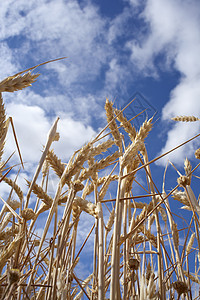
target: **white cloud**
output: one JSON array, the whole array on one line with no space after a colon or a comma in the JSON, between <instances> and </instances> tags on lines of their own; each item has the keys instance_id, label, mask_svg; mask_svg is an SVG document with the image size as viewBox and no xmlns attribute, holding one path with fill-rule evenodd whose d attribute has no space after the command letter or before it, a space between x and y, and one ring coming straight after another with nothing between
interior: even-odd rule
<instances>
[{"instance_id":1,"label":"white cloud","mask_svg":"<svg viewBox=\"0 0 200 300\"><path fill-rule=\"evenodd\" d=\"M17 171L15 172L13 172L13 170L9 173L7 177L8 177L14 181L20 187L23 192L24 196L28 189L27 186L25 179L29 179L26 173L21 170L22 171L18 173L18 170L21 168L19 167L14 169ZM13 191L12 187L3 181L1 183L1 196L5 202L7 200L11 193L11 199L13 199L19 201L20 201L14 190ZM10 192L12 191L12 193ZM0 203L2 203L1 201Z\"/></svg>"},{"instance_id":2,"label":"white cloud","mask_svg":"<svg viewBox=\"0 0 200 300\"><path fill-rule=\"evenodd\" d=\"M54 121L46 117L44 110L38 106L29 106L22 104L15 104L11 103L7 105L7 113L13 117L14 124L17 135L18 140L24 161L31 163L38 162L41 155L41 152L46 142L48 132L52 125ZM73 152L81 147L95 135L95 131L89 126L84 125L82 122L76 121L70 118L69 116L62 114L62 115L58 123L58 131L60 134L60 139L58 142L54 143L52 147L56 150L58 155L62 158L68 159ZM17 149L14 140L11 128L11 126L8 134L5 151L5 155L7 156Z\"/></svg>"},{"instance_id":3,"label":"white cloud","mask_svg":"<svg viewBox=\"0 0 200 300\"><path fill-rule=\"evenodd\" d=\"M115 49L109 44L108 39L107 30L109 26L108 20L100 15L97 7L89 1L81 4L78 1L46 0L31 1L19 0L17 4L14 0L10 0L2 4L0 24L0 37L3 42L1 52L0 62L4 67L1 75L3 80L3 78L40 62L62 56L68 56L66 60L50 64L38 70L41 74L36 84L37 90L37 94L34 89L29 88L24 91L6 95L6 100L8 103L12 102L41 107L47 115L56 115L62 112L66 113L71 117L83 122L85 124L92 124L92 118L102 118L103 104L107 95L104 89L105 81L99 81L102 70L114 55ZM109 90L114 89L117 85L117 80L109 79ZM117 63L116 70L118 70Z\"/></svg>"},{"instance_id":4,"label":"white cloud","mask_svg":"<svg viewBox=\"0 0 200 300\"><path fill-rule=\"evenodd\" d=\"M60 64L52 64L46 67L51 69L58 68L59 65L63 68L60 74L60 79L62 84L69 87L72 83L85 82L88 80L94 80L99 73L102 65L108 59L109 49L106 41L105 30L106 22L99 16L97 8L91 4L87 4L81 8L77 1L71 1L65 2L61 0L57 1L54 0L49 2L43 1L42 5L39 5L27 14L27 26L25 29L26 35L36 46L36 53L40 54L43 57L47 57L47 51L49 56L53 57L68 56L67 68L62 66L66 62L60 62Z\"/></svg>"},{"instance_id":5,"label":"white cloud","mask_svg":"<svg viewBox=\"0 0 200 300\"><path fill-rule=\"evenodd\" d=\"M60 134L60 141L54 145L55 150L59 157L66 158L68 159L70 155L72 155L74 151L75 151L82 147L85 143L90 141L92 137L96 136L95 135L95 131L90 126L86 126L82 123L78 121L76 121L66 116L65 118L63 115L58 124L58 131Z\"/></svg>"},{"instance_id":6,"label":"white cloud","mask_svg":"<svg viewBox=\"0 0 200 300\"><path fill-rule=\"evenodd\" d=\"M59 74L59 78L64 86L69 88L72 83L81 83L95 80L102 68L102 64L106 63L109 58L113 53L107 42L107 33L106 29L108 25L107 20L101 17L96 6L89 2L80 5L78 1L50 0L30 1L22 0L18 1L10 0L2 4L0 23L0 38L9 44L14 51L13 55L22 63L32 60L33 62L37 63L41 61L62 56L67 56L69 61L49 65L47 68L58 70L58 65L62 70Z\"/></svg>"},{"instance_id":7,"label":"white cloud","mask_svg":"<svg viewBox=\"0 0 200 300\"><path fill-rule=\"evenodd\" d=\"M1 59L0 57L1 64L1 67L0 80L2 80L6 77L8 76L8 69L11 74L17 73L17 69L15 64L13 60L13 57L11 49L8 47L6 43L1 43L0 46Z\"/></svg>"},{"instance_id":8,"label":"white cloud","mask_svg":"<svg viewBox=\"0 0 200 300\"><path fill-rule=\"evenodd\" d=\"M199 123L183 123L181 122L174 125L173 129L168 132L167 137L167 141L165 145L162 150L162 154L172 149L180 144L184 142L188 139L196 135L199 131L200 127ZM194 153L197 148L199 148L197 141L193 140L195 141L188 143L172 152L158 161L157 163L161 165L166 165L168 160L172 162L174 162L178 165L182 165L183 167L184 160L187 156L188 159L194 159Z\"/></svg>"},{"instance_id":9,"label":"white cloud","mask_svg":"<svg viewBox=\"0 0 200 300\"><path fill-rule=\"evenodd\" d=\"M14 0L9 0L8 4L4 2L1 14L0 38L12 48L13 59L22 65L28 67L43 61L62 56L67 56L66 60L50 64L44 67L46 71L40 68L42 75L39 80L46 86L45 92L45 96L51 96L51 93L57 94L61 92L72 99L82 96L94 95L96 103L103 103L108 92L113 95L119 87L125 89L124 80L128 81L131 77L128 71L129 65L127 57L127 50L123 45L119 46L118 39L122 40L129 35L128 22L132 16L132 10L125 7L123 11L112 20L102 16L97 5L90 1L79 2L75 0L71 1L57 0L43 0L33 1L19 0L17 5ZM11 75L9 71L6 75ZM113 61L117 62L113 65Z\"/></svg>"},{"instance_id":10,"label":"white cloud","mask_svg":"<svg viewBox=\"0 0 200 300\"><path fill-rule=\"evenodd\" d=\"M192 80L189 76L184 78L181 81L174 89L171 93L170 100L164 107L162 112L162 116L163 120L168 120L173 117L179 115L193 115L199 118L200 114L200 107L199 103L200 95L199 78L192 78Z\"/></svg>"},{"instance_id":11,"label":"white cloud","mask_svg":"<svg viewBox=\"0 0 200 300\"><path fill-rule=\"evenodd\" d=\"M11 103L7 105L7 112L9 116L12 116L18 140L24 161L27 162L32 162L38 161L41 155L41 152L46 141L46 136L50 128L50 124L48 120L45 116L44 111L40 107L36 106L29 106L22 104L17 104ZM16 150L16 146L14 140L14 139L10 125L10 129L7 138L5 154L11 153Z\"/></svg>"},{"instance_id":12,"label":"white cloud","mask_svg":"<svg viewBox=\"0 0 200 300\"><path fill-rule=\"evenodd\" d=\"M162 113L162 120L166 120L176 115L192 115L199 116L200 110L199 100L200 92L199 80L200 76L200 68L198 62L200 50L200 36L198 30L200 25L199 10L200 6L198 1L164 1L148 0L141 16L146 23L148 29L145 35L141 35L139 42L134 40L126 44L131 51L131 58L139 70L151 76L158 76L158 67L155 63L155 59L159 54L165 55L165 61L162 61L165 67L173 66L176 70L180 72L180 81L171 93L169 101L164 107ZM161 152L163 152L177 145L182 141L190 138L192 133L195 134L199 131L199 125L188 125L183 130L183 124L173 126L168 134L166 143ZM178 155L175 155L176 160L183 162L185 155L185 151L181 150ZM191 156L194 149L188 145L187 155Z\"/></svg>"},{"instance_id":13,"label":"white cloud","mask_svg":"<svg viewBox=\"0 0 200 300\"><path fill-rule=\"evenodd\" d=\"M199 114L200 109L198 103L200 91L198 80L200 76L200 68L197 62L200 48L200 38L198 34L199 22L198 1L160 1L150 0L139 3L139 1L130 1L131 8L125 8L122 13L111 20L102 17L97 7L89 1L81 5L78 1L64 1L46 0L30 1L20 0L17 4L12 0L3 3L1 14L0 38L4 41L1 46L2 73L9 75L16 72L22 62L34 64L40 61L65 55L69 56L66 60L47 65L46 70L38 80L44 90L36 92L29 88L24 91L6 96L9 104L13 102L27 106L40 107L43 112L41 116L41 128L44 129L51 125L50 119L62 113L70 129L75 126L70 118L74 119L81 136L76 135L82 142L83 131L87 138L94 133L88 124L92 124L92 118L102 118L102 102L118 88L126 92L125 80L131 80L131 65L145 75L159 76L158 65L155 64L155 60L161 53L165 58L159 66L170 70L171 66L181 73L180 82L172 92L168 104L164 107L161 119L165 120L179 114ZM135 18L134 9L138 14L139 18L143 21L143 30L126 33L126 27L131 17ZM163 151L173 144L171 130ZM120 51L116 50L118 38L122 38L124 33L125 37ZM189 136L190 131L185 130L183 134L186 140ZM77 143L71 140L70 153ZM104 72L104 78L99 85L98 79ZM177 125L171 129L176 137ZM22 125L19 130L24 130ZM127 40L126 47L123 44ZM129 55L131 60L127 62ZM26 133L23 134L25 140Z\"/></svg>"},{"instance_id":14,"label":"white cloud","mask_svg":"<svg viewBox=\"0 0 200 300\"><path fill-rule=\"evenodd\" d=\"M187 77L182 79L179 85L178 84L171 94L170 100L164 107L162 113L162 118L167 124L172 117L177 116L183 116L192 115L198 117L200 116L200 107L199 103L200 95L199 81L198 78L191 80ZM161 152L164 153L199 133L200 131L200 123L198 122L192 123L174 122L174 125L171 130L169 130L166 143ZM157 163L166 164L167 159L174 161L179 164L183 164L184 157L194 158L194 152L198 147L199 149L198 140L194 140L183 147L180 148L166 157Z\"/></svg>"}]
</instances>

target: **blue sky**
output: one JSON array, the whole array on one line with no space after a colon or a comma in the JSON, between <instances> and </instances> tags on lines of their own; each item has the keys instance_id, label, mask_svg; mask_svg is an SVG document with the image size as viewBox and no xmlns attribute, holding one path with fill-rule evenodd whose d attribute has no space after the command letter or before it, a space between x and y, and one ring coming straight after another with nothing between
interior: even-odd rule
<instances>
[{"instance_id":1,"label":"blue sky","mask_svg":"<svg viewBox=\"0 0 200 300\"><path fill-rule=\"evenodd\" d=\"M104 105L106 97L114 101L117 107L123 107L137 91L159 112L155 117L156 122L147 144L150 159L168 150L198 133L200 128L198 123L191 124L175 123L169 119L177 115L200 115L200 87L199 83L200 75L199 55L200 51L200 2L196 0L143 0L93 1L85 0L81 1L47 0L7 0L0 3L0 80L39 63L67 55L67 59L49 64L38 69L41 75L32 87L15 93L3 93L7 114L13 118L24 161L28 162L25 169L19 177L19 183L25 186L24 178L37 164L41 154L42 146L45 142L47 133L56 117L60 117L58 128L61 137L59 143L55 144L55 151L59 157L66 161L74 151L79 148L105 125ZM197 141L175 152L170 158L178 167L183 166L183 162L186 155L193 160L195 151L199 146ZM15 149L11 133L8 139L6 156ZM169 156L158 165L162 173ZM16 154L12 162L19 161Z\"/></svg>"}]
</instances>

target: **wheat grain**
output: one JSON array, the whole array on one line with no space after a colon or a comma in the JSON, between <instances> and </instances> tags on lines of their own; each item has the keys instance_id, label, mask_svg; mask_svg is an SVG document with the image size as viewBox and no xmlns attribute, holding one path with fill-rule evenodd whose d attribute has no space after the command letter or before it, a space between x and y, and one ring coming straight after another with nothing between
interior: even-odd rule
<instances>
[{"instance_id":1,"label":"wheat grain","mask_svg":"<svg viewBox=\"0 0 200 300\"><path fill-rule=\"evenodd\" d=\"M140 151L143 147L143 141L139 140L141 139L136 139L135 142L134 142L128 146L125 152L122 157L121 162L121 167L122 169L126 167L124 166L127 166L132 163L135 157L139 150Z\"/></svg>"},{"instance_id":2,"label":"wheat grain","mask_svg":"<svg viewBox=\"0 0 200 300\"><path fill-rule=\"evenodd\" d=\"M183 271L185 276L190 278L190 280L192 280L194 282L199 284L200 286L200 279L196 276L197 277L193 276L190 272L188 275L188 272L184 270Z\"/></svg>"},{"instance_id":3,"label":"wheat grain","mask_svg":"<svg viewBox=\"0 0 200 300\"><path fill-rule=\"evenodd\" d=\"M191 178L187 176L180 176L177 180L178 184L183 187L187 187L186 186L191 184Z\"/></svg>"},{"instance_id":4,"label":"wheat grain","mask_svg":"<svg viewBox=\"0 0 200 300\"><path fill-rule=\"evenodd\" d=\"M174 243L178 249L179 243L179 236L177 226L177 225L172 219L172 225L173 239Z\"/></svg>"},{"instance_id":5,"label":"wheat grain","mask_svg":"<svg viewBox=\"0 0 200 300\"><path fill-rule=\"evenodd\" d=\"M145 207L147 207L147 204L144 202L137 202L135 201L131 203L131 207L133 208L142 209Z\"/></svg>"},{"instance_id":6,"label":"wheat grain","mask_svg":"<svg viewBox=\"0 0 200 300\"><path fill-rule=\"evenodd\" d=\"M5 247L1 252L0 255L0 274L7 261L13 254L15 252L16 248L20 242L20 240L21 240L23 236L21 235L17 235L13 241L7 246L9 247Z\"/></svg>"},{"instance_id":7,"label":"wheat grain","mask_svg":"<svg viewBox=\"0 0 200 300\"><path fill-rule=\"evenodd\" d=\"M134 247L139 244L143 243L146 238L145 237L138 234L135 236L134 235L131 241L131 246Z\"/></svg>"},{"instance_id":8,"label":"wheat grain","mask_svg":"<svg viewBox=\"0 0 200 300\"><path fill-rule=\"evenodd\" d=\"M154 279L155 275L152 273L151 273L149 281L147 287L147 295L149 298L149 300L151 300L155 299L156 291L156 285Z\"/></svg>"},{"instance_id":9,"label":"wheat grain","mask_svg":"<svg viewBox=\"0 0 200 300\"><path fill-rule=\"evenodd\" d=\"M192 234L189 241L187 246L186 249L186 253L188 256L192 248L192 246L194 242L195 236L195 232L193 233Z\"/></svg>"},{"instance_id":10,"label":"wheat grain","mask_svg":"<svg viewBox=\"0 0 200 300\"><path fill-rule=\"evenodd\" d=\"M144 206L140 214L136 216L136 219L134 216L134 214L133 214L129 228L129 232L131 232L135 226L136 227L139 224L141 220L145 219L147 214L152 211L154 205L152 200L149 204ZM139 229L141 225L142 227L142 223L139 227Z\"/></svg>"},{"instance_id":11,"label":"wheat grain","mask_svg":"<svg viewBox=\"0 0 200 300\"><path fill-rule=\"evenodd\" d=\"M42 167L42 173L44 178L47 174L49 170L50 165L48 161L47 160L46 158L45 160Z\"/></svg>"},{"instance_id":12,"label":"wheat grain","mask_svg":"<svg viewBox=\"0 0 200 300\"><path fill-rule=\"evenodd\" d=\"M152 270L150 262L148 262L146 269L146 276L147 284L149 282L151 274L152 274Z\"/></svg>"},{"instance_id":13,"label":"wheat grain","mask_svg":"<svg viewBox=\"0 0 200 300\"><path fill-rule=\"evenodd\" d=\"M137 169L139 167L140 161L138 157L136 156L134 160L133 159L131 164L128 164L127 169L127 173L131 173L131 175L126 178L125 187L125 191L128 195L129 194L132 188L132 185L134 180L136 176L136 172L134 173L133 171Z\"/></svg>"},{"instance_id":14,"label":"wheat grain","mask_svg":"<svg viewBox=\"0 0 200 300\"><path fill-rule=\"evenodd\" d=\"M21 215L26 221L30 220L34 220L35 219L35 215L34 211L30 208L26 208L22 211Z\"/></svg>"},{"instance_id":15,"label":"wheat grain","mask_svg":"<svg viewBox=\"0 0 200 300\"><path fill-rule=\"evenodd\" d=\"M98 175L97 170L94 169L90 176L93 182L93 184L97 184L96 183L98 180ZM94 164L95 166L95 161L94 157L90 157L89 156L88 161L89 168L93 168Z\"/></svg>"},{"instance_id":16,"label":"wheat grain","mask_svg":"<svg viewBox=\"0 0 200 300\"><path fill-rule=\"evenodd\" d=\"M76 205L79 206L80 209L86 212L95 217L99 216L98 215L98 213L97 206L91 202L88 201L83 199L82 198L77 196L78 197L75 197L73 201L73 205L76 206Z\"/></svg>"},{"instance_id":17,"label":"wheat grain","mask_svg":"<svg viewBox=\"0 0 200 300\"><path fill-rule=\"evenodd\" d=\"M149 229L150 231L150 229L153 224L155 220L155 214L151 214L153 215L150 215L149 220L149 225L148 223Z\"/></svg>"},{"instance_id":18,"label":"wheat grain","mask_svg":"<svg viewBox=\"0 0 200 300\"><path fill-rule=\"evenodd\" d=\"M175 121L188 122L192 122L199 121L200 119L198 117L190 116L178 116L171 118L171 119Z\"/></svg>"},{"instance_id":19,"label":"wheat grain","mask_svg":"<svg viewBox=\"0 0 200 300\"><path fill-rule=\"evenodd\" d=\"M3 135L4 135L6 120L6 116L5 109L2 96L2 94L0 91L0 141Z\"/></svg>"},{"instance_id":20,"label":"wheat grain","mask_svg":"<svg viewBox=\"0 0 200 300\"><path fill-rule=\"evenodd\" d=\"M13 213L10 212L6 213L6 214L3 219L3 220L0 225L0 231L1 231L6 227L10 220L12 216L12 214Z\"/></svg>"},{"instance_id":21,"label":"wheat grain","mask_svg":"<svg viewBox=\"0 0 200 300\"><path fill-rule=\"evenodd\" d=\"M115 152L114 153L110 155L105 158L102 159L96 163L97 165L97 170L100 170L104 169L117 159L122 155L117 151Z\"/></svg>"},{"instance_id":22,"label":"wheat grain","mask_svg":"<svg viewBox=\"0 0 200 300\"><path fill-rule=\"evenodd\" d=\"M82 210L81 209L77 204L75 201L73 201L72 206L72 221L74 221L78 220L78 218Z\"/></svg>"},{"instance_id":23,"label":"wheat grain","mask_svg":"<svg viewBox=\"0 0 200 300\"><path fill-rule=\"evenodd\" d=\"M123 112L118 110L118 109L115 108L114 113L115 111L116 118L121 124L126 132L127 132L132 142L133 142L136 136L136 131L134 127L127 119L123 114Z\"/></svg>"},{"instance_id":24,"label":"wheat grain","mask_svg":"<svg viewBox=\"0 0 200 300\"><path fill-rule=\"evenodd\" d=\"M116 123L113 108L113 103L106 99L105 108L106 112L107 122L109 125L109 127L114 138L114 140L117 146L121 149L121 137L119 132L118 127Z\"/></svg>"},{"instance_id":25,"label":"wheat grain","mask_svg":"<svg viewBox=\"0 0 200 300\"><path fill-rule=\"evenodd\" d=\"M92 193L94 190L94 185L93 183L89 185L85 185L85 188L83 192L82 198L84 198L88 195ZM108 176L106 176L98 178L97 182L96 183L97 187L98 187L103 184L103 183L107 181ZM111 181L109 182L114 181L118 180L118 175L109 175L110 180Z\"/></svg>"},{"instance_id":26,"label":"wheat grain","mask_svg":"<svg viewBox=\"0 0 200 300\"><path fill-rule=\"evenodd\" d=\"M104 183L99 193L99 201L102 201L103 200L110 185L110 181L111 182L113 177L112 176L108 176L106 181Z\"/></svg>"},{"instance_id":27,"label":"wheat grain","mask_svg":"<svg viewBox=\"0 0 200 300\"><path fill-rule=\"evenodd\" d=\"M19 90L21 90L27 87L32 85L40 74L31 74L31 72L28 72L23 75L13 76L11 76L6 78L0 82L0 92L13 92Z\"/></svg>"},{"instance_id":28,"label":"wheat grain","mask_svg":"<svg viewBox=\"0 0 200 300\"><path fill-rule=\"evenodd\" d=\"M115 213L115 209L113 208L111 212L107 223L105 227L108 232L110 232L112 228L113 222L114 224Z\"/></svg>"},{"instance_id":29,"label":"wheat grain","mask_svg":"<svg viewBox=\"0 0 200 300\"><path fill-rule=\"evenodd\" d=\"M7 202L7 203L14 211L18 209L20 206L20 202L16 200L9 199ZM5 207L5 210L6 212L9 211L8 207Z\"/></svg>"},{"instance_id":30,"label":"wheat grain","mask_svg":"<svg viewBox=\"0 0 200 300\"><path fill-rule=\"evenodd\" d=\"M167 220L167 216L166 211L164 207L160 206L159 209L159 211L161 215L162 219L165 223L166 225Z\"/></svg>"},{"instance_id":31,"label":"wheat grain","mask_svg":"<svg viewBox=\"0 0 200 300\"><path fill-rule=\"evenodd\" d=\"M47 205L50 207L52 205L53 201L53 199L44 191L42 187L38 186L35 182L32 188L32 192ZM31 183L32 182L30 182L27 180L26 180L28 184L29 188Z\"/></svg>"},{"instance_id":32,"label":"wheat grain","mask_svg":"<svg viewBox=\"0 0 200 300\"><path fill-rule=\"evenodd\" d=\"M60 197L58 201L58 205L60 205L67 202L68 198L68 196L64 196Z\"/></svg>"},{"instance_id":33,"label":"wheat grain","mask_svg":"<svg viewBox=\"0 0 200 300\"><path fill-rule=\"evenodd\" d=\"M7 228L6 231L2 231L0 228L0 240L7 240L11 238L9 237L14 237L15 235L19 233L19 229L16 227L12 228Z\"/></svg>"},{"instance_id":34,"label":"wheat grain","mask_svg":"<svg viewBox=\"0 0 200 300\"><path fill-rule=\"evenodd\" d=\"M186 158L184 162L185 175L191 177L192 166L189 160Z\"/></svg>"},{"instance_id":35,"label":"wheat grain","mask_svg":"<svg viewBox=\"0 0 200 300\"><path fill-rule=\"evenodd\" d=\"M53 169L57 176L61 178L62 175L64 171L65 167L65 166L61 161L56 155L53 150L50 150L47 155L46 157L46 161L50 164L51 168Z\"/></svg>"},{"instance_id":36,"label":"wheat grain","mask_svg":"<svg viewBox=\"0 0 200 300\"><path fill-rule=\"evenodd\" d=\"M5 142L6 132L7 132L6 127L6 118L5 109L2 96L1 91L0 93L0 160L1 160L3 152Z\"/></svg>"},{"instance_id":37,"label":"wheat grain","mask_svg":"<svg viewBox=\"0 0 200 300\"><path fill-rule=\"evenodd\" d=\"M88 157L90 152L91 144L89 143L87 144L81 148L81 149L78 153L73 162L74 163L71 163L67 169L65 176L65 181L69 184L72 177L74 175L80 171L82 167L84 162L86 161Z\"/></svg>"},{"instance_id":38,"label":"wheat grain","mask_svg":"<svg viewBox=\"0 0 200 300\"><path fill-rule=\"evenodd\" d=\"M187 196L184 190L182 193L182 191L176 190L172 193L172 197L176 200L177 200L183 204L189 207L190 205L189 200L188 202Z\"/></svg>"},{"instance_id":39,"label":"wheat grain","mask_svg":"<svg viewBox=\"0 0 200 300\"><path fill-rule=\"evenodd\" d=\"M198 159L200 159L200 148L196 150L195 153L195 157Z\"/></svg>"},{"instance_id":40,"label":"wheat grain","mask_svg":"<svg viewBox=\"0 0 200 300\"><path fill-rule=\"evenodd\" d=\"M16 183L17 182L15 182L9 178L5 177L3 179L4 183L5 182L14 189L14 190L18 197L19 197L20 201L23 201L23 193L21 189Z\"/></svg>"},{"instance_id":41,"label":"wheat grain","mask_svg":"<svg viewBox=\"0 0 200 300\"><path fill-rule=\"evenodd\" d=\"M145 121L142 125L137 133L135 138L136 140L139 139L142 141L144 141L144 140L148 135L149 133L152 129L152 124L153 118L148 119L150 120L145 120Z\"/></svg>"},{"instance_id":42,"label":"wheat grain","mask_svg":"<svg viewBox=\"0 0 200 300\"><path fill-rule=\"evenodd\" d=\"M108 139L108 140L99 144L95 147L92 147L90 150L90 156L95 156L101 154L103 152L107 151L108 148L112 147L115 143L112 139Z\"/></svg>"},{"instance_id":43,"label":"wheat grain","mask_svg":"<svg viewBox=\"0 0 200 300\"><path fill-rule=\"evenodd\" d=\"M79 177L79 180L82 181L83 181L89 178L93 173L98 171L99 170L106 168L108 166L114 161L118 158L120 157L120 153L117 151L110 155L105 158L100 160L101 161L96 161L92 166L87 169L83 169Z\"/></svg>"},{"instance_id":44,"label":"wheat grain","mask_svg":"<svg viewBox=\"0 0 200 300\"><path fill-rule=\"evenodd\" d=\"M157 248L157 238L147 229L143 227L145 226L140 226L139 229L146 237L155 248Z\"/></svg>"}]
</instances>

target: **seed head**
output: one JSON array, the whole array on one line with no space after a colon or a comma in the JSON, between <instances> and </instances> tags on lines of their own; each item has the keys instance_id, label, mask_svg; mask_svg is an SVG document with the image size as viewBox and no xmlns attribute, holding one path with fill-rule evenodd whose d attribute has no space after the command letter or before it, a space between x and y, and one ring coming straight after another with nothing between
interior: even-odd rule
<instances>
[{"instance_id":1,"label":"seed head","mask_svg":"<svg viewBox=\"0 0 200 300\"><path fill-rule=\"evenodd\" d=\"M178 184L181 186L186 187L186 185L190 185L191 181L191 180L192 179L187 176L180 176L177 180Z\"/></svg>"},{"instance_id":2,"label":"seed head","mask_svg":"<svg viewBox=\"0 0 200 300\"><path fill-rule=\"evenodd\" d=\"M10 269L8 272L8 279L10 284L18 282L20 278L21 274L19 270L20 269Z\"/></svg>"},{"instance_id":3,"label":"seed head","mask_svg":"<svg viewBox=\"0 0 200 300\"><path fill-rule=\"evenodd\" d=\"M139 260L138 260L135 258L130 258L128 262L129 268L132 270L137 270L139 268L139 264L140 264Z\"/></svg>"},{"instance_id":4,"label":"seed head","mask_svg":"<svg viewBox=\"0 0 200 300\"><path fill-rule=\"evenodd\" d=\"M34 209L29 208L25 208L22 212L22 217L27 221L35 218L35 214L33 210Z\"/></svg>"},{"instance_id":5,"label":"seed head","mask_svg":"<svg viewBox=\"0 0 200 300\"><path fill-rule=\"evenodd\" d=\"M177 292L179 296L182 294L187 292L188 290L188 288L185 282L181 281L177 280L179 281L174 282L172 285Z\"/></svg>"}]
</instances>

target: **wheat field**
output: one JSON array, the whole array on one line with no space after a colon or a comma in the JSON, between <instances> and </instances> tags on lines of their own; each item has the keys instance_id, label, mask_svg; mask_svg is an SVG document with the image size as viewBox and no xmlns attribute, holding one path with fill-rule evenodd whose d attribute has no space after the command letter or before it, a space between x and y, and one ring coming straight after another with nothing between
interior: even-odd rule
<instances>
[{"instance_id":1,"label":"wheat field","mask_svg":"<svg viewBox=\"0 0 200 300\"><path fill-rule=\"evenodd\" d=\"M61 143L57 129L58 117L50 129L40 160L31 181L26 180L28 192L24 192L16 180L11 180L10 175L14 169L17 174L19 167L10 165L10 156L6 161L2 161L9 125L13 128L20 165L25 168L19 142L16 137L12 118L7 118L5 105L3 100L4 92L16 92L33 84L39 75L31 73L37 66L6 78L0 82L0 182L6 183L10 188L10 192L6 200L0 195L0 299L59 299L109 299L113 300L124 299L199 299L200 272L199 267L200 239L199 235L200 207L191 186L193 175L199 165L200 149L195 150L196 165L193 169L187 157L183 163L184 175L177 170L177 181L169 192L165 190L165 172L160 180L161 190L157 188L151 166L165 154L149 161L146 139L153 127L154 118L146 119L137 131L132 122L126 118L126 109L134 100L121 110L115 108L113 103L106 98L105 105L105 116L107 124L98 135L75 152L69 160L63 161L58 157L54 150L55 143ZM88 258L87 264L91 266L92 270L90 276L80 277L78 265L85 259L81 253L92 244L92 256ZM81 228L80 221L88 215L93 220L81 246L77 242ZM174 202L179 203L183 210L188 210L189 220L178 222L173 211ZM53 197L48 192L50 173L57 177L57 185ZM180 122L198 122L199 118L191 116L177 116L173 121ZM36 234L36 229L43 217L44 228L40 236ZM145 180L139 181L141 172L143 172ZM139 194L136 184L141 188ZM199 135L185 142L188 143ZM172 148L169 152L176 151ZM87 241L92 238L92 243Z\"/></svg>"}]
</instances>

